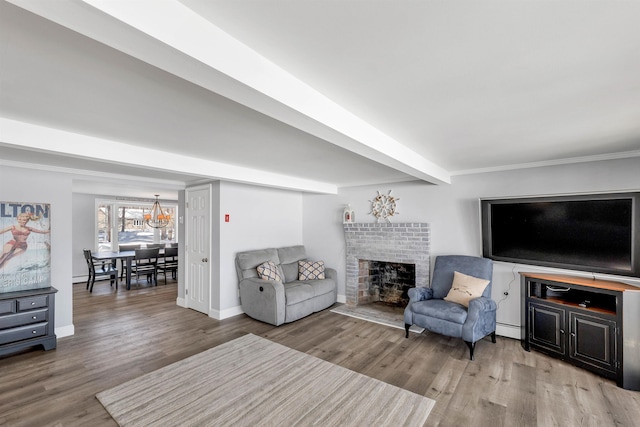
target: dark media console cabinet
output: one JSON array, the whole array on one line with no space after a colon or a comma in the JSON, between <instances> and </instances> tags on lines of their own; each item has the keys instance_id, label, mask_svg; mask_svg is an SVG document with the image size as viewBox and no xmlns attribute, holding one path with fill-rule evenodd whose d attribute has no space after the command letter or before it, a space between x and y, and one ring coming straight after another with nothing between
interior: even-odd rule
<instances>
[{"instance_id":1,"label":"dark media console cabinet","mask_svg":"<svg viewBox=\"0 0 640 427\"><path fill-rule=\"evenodd\" d=\"M534 349L616 381L617 386L631 390L640 391L640 288L618 282L552 274L520 273L522 285L522 343L525 350Z\"/></svg>"},{"instance_id":2,"label":"dark media console cabinet","mask_svg":"<svg viewBox=\"0 0 640 427\"><path fill-rule=\"evenodd\" d=\"M45 351L56 348L57 342L54 329L55 307L55 294L57 290L52 287L39 289L0 293L0 357L30 347L42 345Z\"/></svg>"}]
</instances>

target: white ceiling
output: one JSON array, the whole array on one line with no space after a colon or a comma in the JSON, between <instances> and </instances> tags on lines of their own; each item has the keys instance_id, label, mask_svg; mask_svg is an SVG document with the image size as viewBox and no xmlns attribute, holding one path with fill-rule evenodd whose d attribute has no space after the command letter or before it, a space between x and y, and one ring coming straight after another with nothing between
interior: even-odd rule
<instances>
[{"instance_id":1,"label":"white ceiling","mask_svg":"<svg viewBox=\"0 0 640 427\"><path fill-rule=\"evenodd\" d=\"M132 3L112 0L12 0L0 3L0 157L5 164L35 163L52 167L86 171L90 174L146 177L144 181L178 187L216 178L307 191L332 193L345 186L416 180L444 184L455 174L640 155L640 1L557 1L305 0L140 0Z\"/></svg>"}]
</instances>

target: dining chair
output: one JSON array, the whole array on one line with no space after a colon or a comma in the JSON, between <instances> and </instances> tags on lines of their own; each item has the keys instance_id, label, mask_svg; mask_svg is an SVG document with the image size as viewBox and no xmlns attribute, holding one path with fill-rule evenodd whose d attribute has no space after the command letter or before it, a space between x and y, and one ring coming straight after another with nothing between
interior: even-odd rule
<instances>
[{"instance_id":1,"label":"dining chair","mask_svg":"<svg viewBox=\"0 0 640 427\"><path fill-rule=\"evenodd\" d=\"M91 294L96 278L106 277L110 277L110 284L112 287L115 281L116 291L118 288L118 271L115 265L94 260L89 249L83 249L84 256L88 267L88 278L86 287ZM101 267L98 269L95 267Z\"/></svg>"},{"instance_id":2,"label":"dining chair","mask_svg":"<svg viewBox=\"0 0 640 427\"><path fill-rule=\"evenodd\" d=\"M140 276L146 276L148 281L154 280L153 281L157 287L157 268L159 249L157 248L149 248L145 249L136 249L135 251L134 262L132 266L132 273L135 273L136 277L136 281L138 281Z\"/></svg>"},{"instance_id":3,"label":"dining chair","mask_svg":"<svg viewBox=\"0 0 640 427\"><path fill-rule=\"evenodd\" d=\"M119 244L118 247L118 252L129 251L130 251L142 248L140 243L137 244ZM120 262L120 266L121 270L120 275L120 280L124 279L124 274L126 270L125 265L125 259L121 259Z\"/></svg>"},{"instance_id":4,"label":"dining chair","mask_svg":"<svg viewBox=\"0 0 640 427\"><path fill-rule=\"evenodd\" d=\"M167 283L167 272L171 272L172 278L176 280L178 265L178 248L171 247L169 248L165 248L164 255L158 263L157 268L157 274L164 274L164 278L165 286Z\"/></svg>"}]
</instances>

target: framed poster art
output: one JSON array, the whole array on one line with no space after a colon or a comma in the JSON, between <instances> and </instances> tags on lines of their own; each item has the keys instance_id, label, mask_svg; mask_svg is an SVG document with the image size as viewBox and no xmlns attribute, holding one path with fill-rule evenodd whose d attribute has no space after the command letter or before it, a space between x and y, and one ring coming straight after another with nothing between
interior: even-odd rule
<instances>
[{"instance_id":1,"label":"framed poster art","mask_svg":"<svg viewBox=\"0 0 640 427\"><path fill-rule=\"evenodd\" d=\"M0 292L7 292L50 287L51 283L50 205L45 203L15 202L0 202Z\"/></svg>"}]
</instances>

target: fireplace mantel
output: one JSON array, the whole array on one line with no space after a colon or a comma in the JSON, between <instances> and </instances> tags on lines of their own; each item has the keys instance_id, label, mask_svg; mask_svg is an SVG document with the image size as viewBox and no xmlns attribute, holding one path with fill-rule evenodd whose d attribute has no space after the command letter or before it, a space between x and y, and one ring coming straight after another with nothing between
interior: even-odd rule
<instances>
[{"instance_id":1,"label":"fireplace mantel","mask_svg":"<svg viewBox=\"0 0 640 427\"><path fill-rule=\"evenodd\" d=\"M360 259L411 264L415 264L416 286L428 286L430 270L430 229L428 223L345 223L344 228L346 247L346 302L350 305L358 305L359 301L368 302L367 289L363 289L361 285L359 266Z\"/></svg>"}]
</instances>

